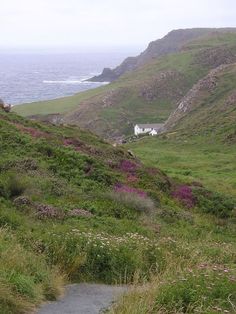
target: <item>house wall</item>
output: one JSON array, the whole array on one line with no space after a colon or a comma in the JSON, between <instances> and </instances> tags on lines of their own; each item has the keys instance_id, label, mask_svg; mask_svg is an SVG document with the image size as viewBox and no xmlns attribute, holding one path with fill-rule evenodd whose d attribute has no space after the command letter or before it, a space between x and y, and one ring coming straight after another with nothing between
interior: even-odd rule
<instances>
[{"instance_id":1,"label":"house wall","mask_svg":"<svg viewBox=\"0 0 236 314\"><path fill-rule=\"evenodd\" d=\"M134 131L135 135L144 134L149 132L153 129L149 128L145 128L144 130L141 128L140 128L136 125L134 129Z\"/></svg>"},{"instance_id":2,"label":"house wall","mask_svg":"<svg viewBox=\"0 0 236 314\"><path fill-rule=\"evenodd\" d=\"M151 133L149 134L153 136L158 134L156 130L153 130L150 132Z\"/></svg>"}]
</instances>

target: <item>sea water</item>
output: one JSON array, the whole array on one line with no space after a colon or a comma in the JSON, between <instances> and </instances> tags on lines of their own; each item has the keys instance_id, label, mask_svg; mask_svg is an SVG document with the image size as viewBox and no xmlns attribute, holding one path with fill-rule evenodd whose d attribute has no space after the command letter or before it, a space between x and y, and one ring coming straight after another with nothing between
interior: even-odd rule
<instances>
[{"instance_id":1,"label":"sea water","mask_svg":"<svg viewBox=\"0 0 236 314\"><path fill-rule=\"evenodd\" d=\"M102 72L104 67L109 67L113 68L119 64L128 55L124 52L109 52L111 53L101 52L97 53L93 52L84 53L62 53L58 54L50 53L33 54L27 53L11 54L0 53L0 98L6 102L14 105L52 99L72 95L75 93L98 87L104 83L88 82L87 79Z\"/></svg>"}]
</instances>

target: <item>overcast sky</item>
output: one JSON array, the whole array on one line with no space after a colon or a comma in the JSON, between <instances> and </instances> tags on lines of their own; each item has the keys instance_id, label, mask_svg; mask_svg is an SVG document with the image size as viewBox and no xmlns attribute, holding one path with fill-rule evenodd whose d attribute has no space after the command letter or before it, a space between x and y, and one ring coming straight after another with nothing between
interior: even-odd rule
<instances>
[{"instance_id":1,"label":"overcast sky","mask_svg":"<svg viewBox=\"0 0 236 314\"><path fill-rule=\"evenodd\" d=\"M135 46L143 48L151 41L163 36L172 29L195 27L232 27L236 26L236 0L0 0L0 48L8 48L15 47L19 48L26 47L36 48L41 47L61 47L66 49L72 47L106 47L111 48L117 46Z\"/></svg>"}]
</instances>

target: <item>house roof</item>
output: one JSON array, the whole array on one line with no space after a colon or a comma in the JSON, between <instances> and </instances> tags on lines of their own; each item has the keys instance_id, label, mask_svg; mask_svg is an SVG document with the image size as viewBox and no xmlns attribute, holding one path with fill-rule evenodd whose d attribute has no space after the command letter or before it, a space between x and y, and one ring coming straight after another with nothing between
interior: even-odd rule
<instances>
[{"instance_id":1,"label":"house roof","mask_svg":"<svg viewBox=\"0 0 236 314\"><path fill-rule=\"evenodd\" d=\"M164 125L165 124L159 124L161 123L157 124L138 124L136 125L140 128L149 128L158 129Z\"/></svg>"}]
</instances>

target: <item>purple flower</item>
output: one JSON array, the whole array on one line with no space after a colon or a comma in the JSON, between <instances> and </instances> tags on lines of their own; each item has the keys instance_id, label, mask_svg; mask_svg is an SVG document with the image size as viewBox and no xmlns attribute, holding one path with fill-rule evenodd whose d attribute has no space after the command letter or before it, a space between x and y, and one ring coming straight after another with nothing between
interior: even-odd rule
<instances>
[{"instance_id":1,"label":"purple flower","mask_svg":"<svg viewBox=\"0 0 236 314\"><path fill-rule=\"evenodd\" d=\"M196 205L196 201L192 191L191 187L184 185L178 187L177 188L173 193L172 191L172 196L181 202L186 206L189 208L191 208L195 206Z\"/></svg>"},{"instance_id":2,"label":"purple flower","mask_svg":"<svg viewBox=\"0 0 236 314\"><path fill-rule=\"evenodd\" d=\"M115 185L114 190L117 192L121 192L125 193L136 194L141 197L144 198L145 198L147 197L147 193L139 189L132 187L120 184L121 183L119 183Z\"/></svg>"},{"instance_id":3,"label":"purple flower","mask_svg":"<svg viewBox=\"0 0 236 314\"><path fill-rule=\"evenodd\" d=\"M129 160L122 160L120 164L119 169L124 172L133 173L137 170L138 166L137 164Z\"/></svg>"}]
</instances>

